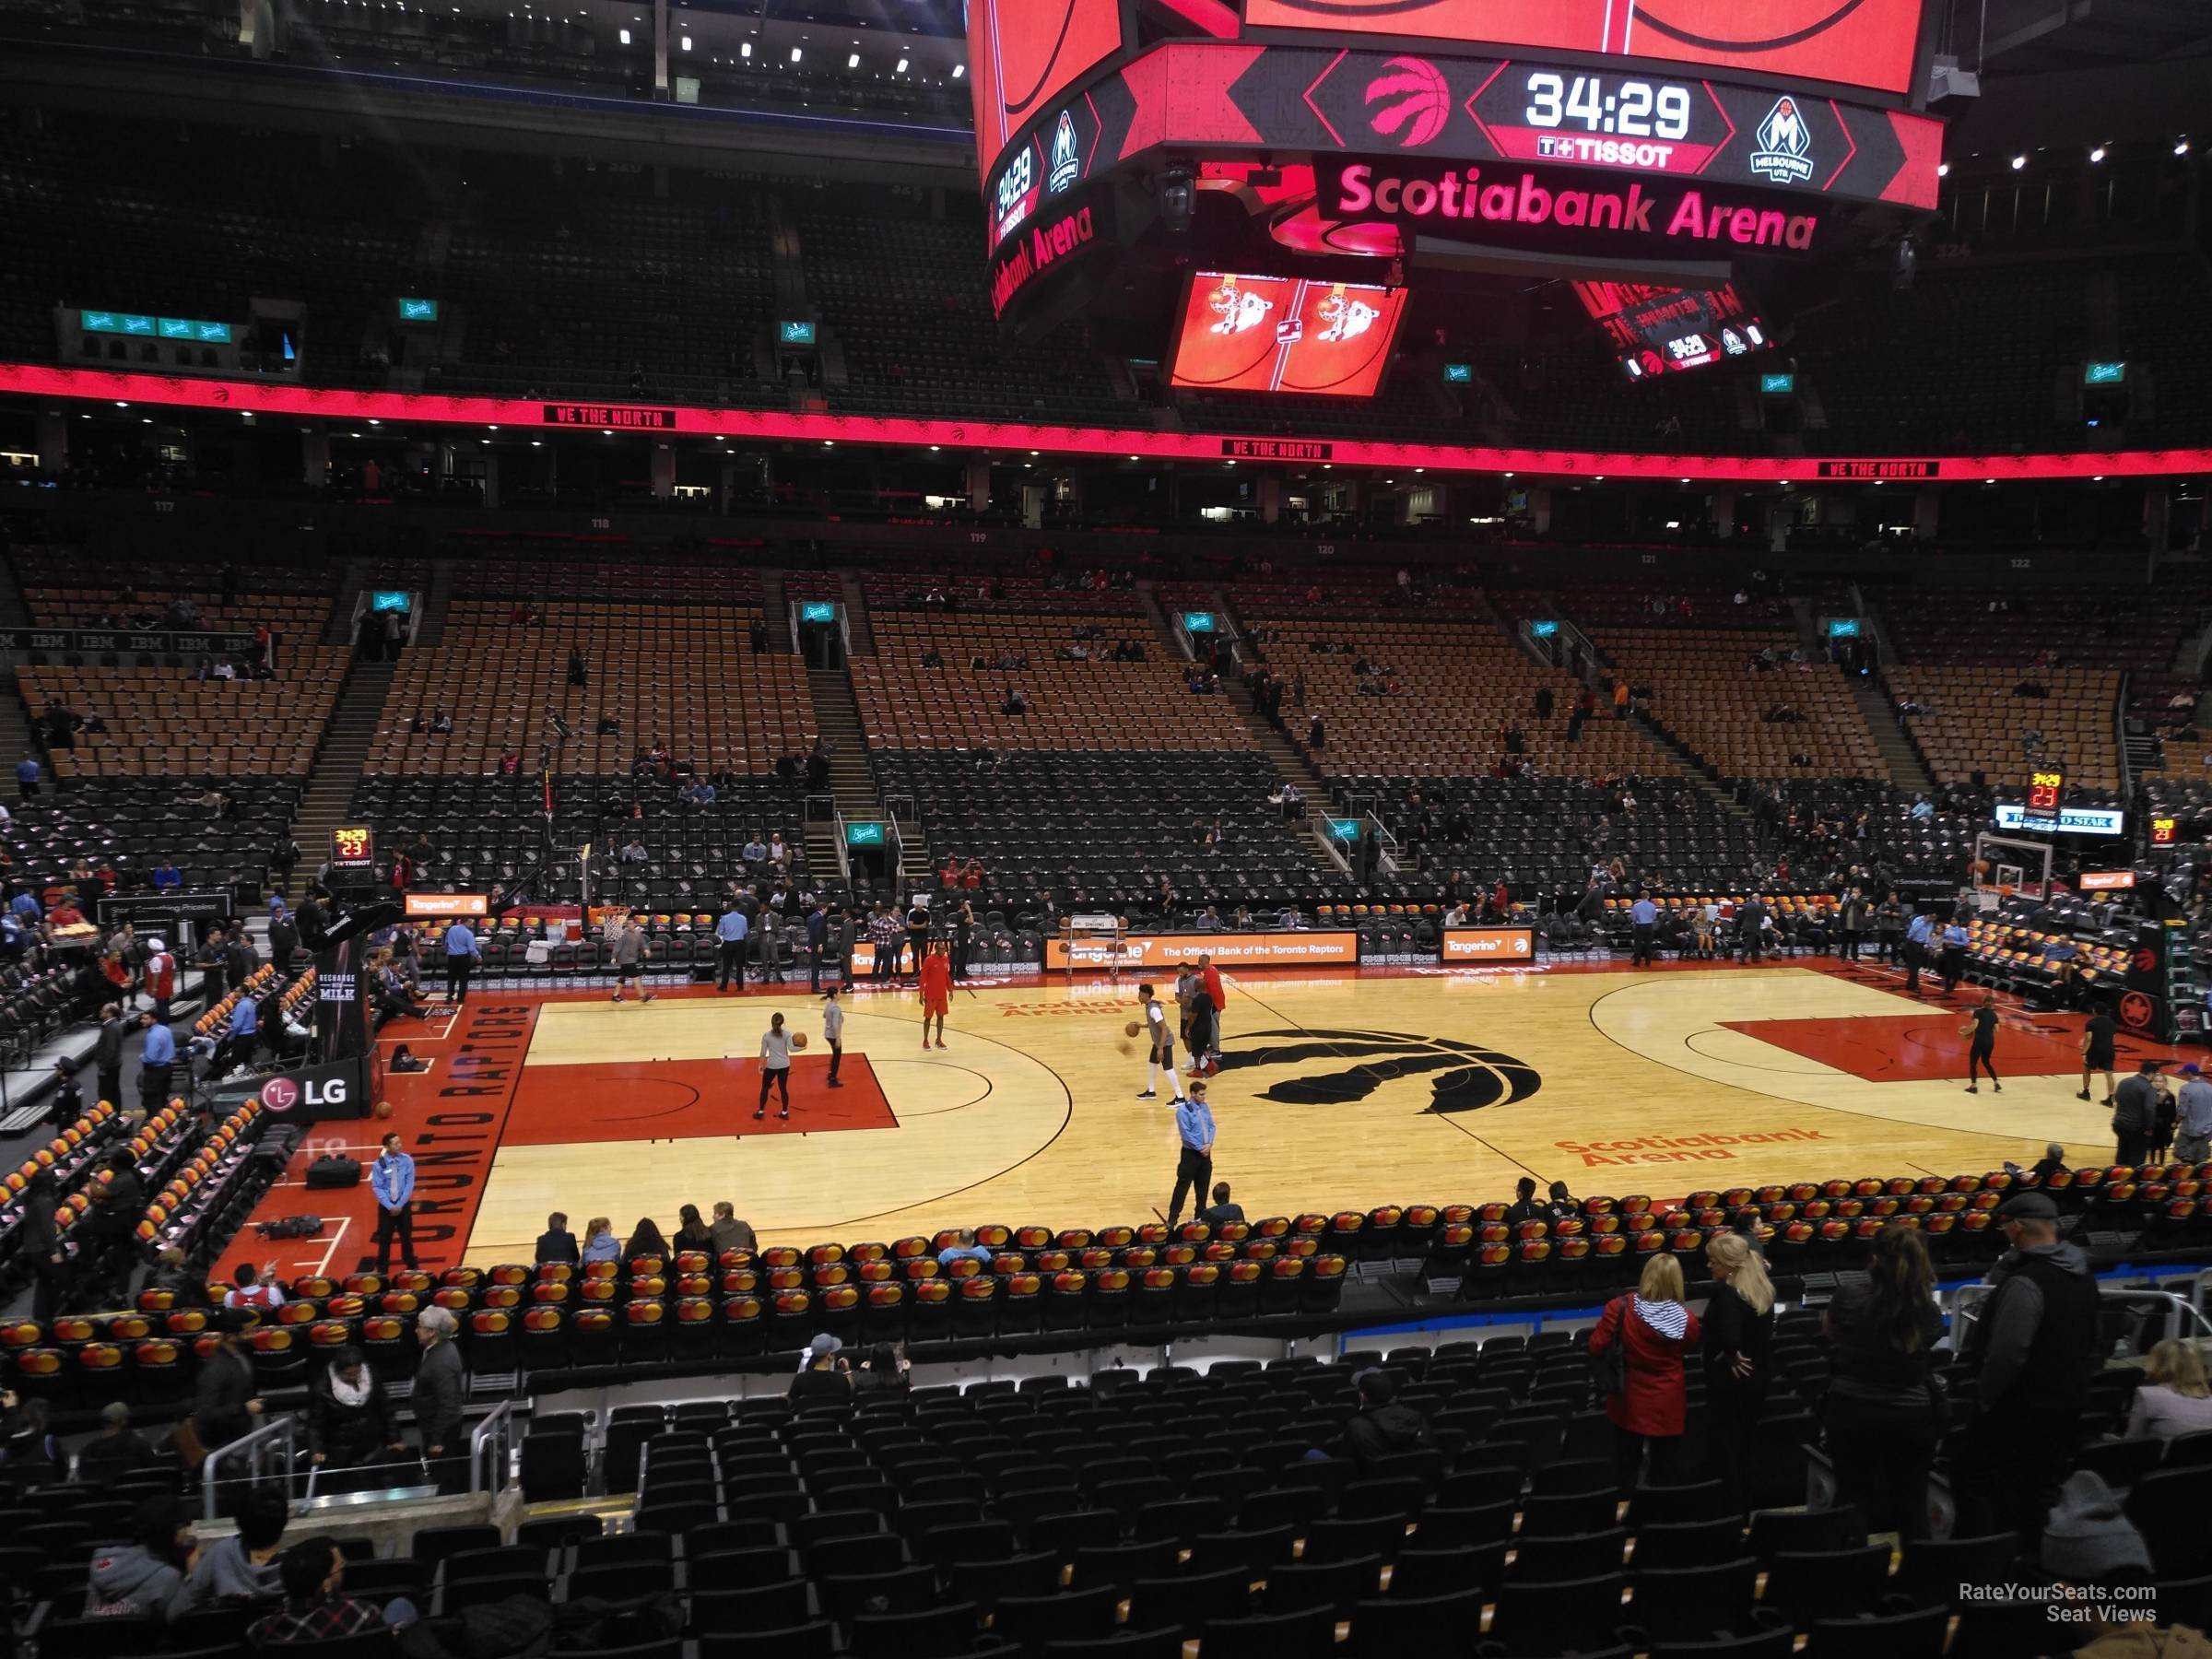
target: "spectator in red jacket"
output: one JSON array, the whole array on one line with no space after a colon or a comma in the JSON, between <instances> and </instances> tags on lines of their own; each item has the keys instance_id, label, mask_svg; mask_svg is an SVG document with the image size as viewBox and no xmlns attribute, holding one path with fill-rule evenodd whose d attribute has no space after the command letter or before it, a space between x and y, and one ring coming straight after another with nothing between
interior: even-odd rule
<instances>
[{"instance_id":1,"label":"spectator in red jacket","mask_svg":"<svg viewBox=\"0 0 2212 1659\"><path fill-rule=\"evenodd\" d=\"M1649 1477L1654 1484L1676 1478L1686 1413L1685 1354L1697 1349L1701 1336L1699 1318L1685 1306L1683 1271L1676 1256L1660 1253L1647 1262L1636 1292L1608 1302L1588 1342L1591 1354L1599 1358L1618 1344L1624 1356L1625 1387L1608 1396L1606 1412L1616 1429L1618 1479L1622 1489L1634 1488L1643 1467L1647 1442L1650 1452Z\"/></svg>"}]
</instances>

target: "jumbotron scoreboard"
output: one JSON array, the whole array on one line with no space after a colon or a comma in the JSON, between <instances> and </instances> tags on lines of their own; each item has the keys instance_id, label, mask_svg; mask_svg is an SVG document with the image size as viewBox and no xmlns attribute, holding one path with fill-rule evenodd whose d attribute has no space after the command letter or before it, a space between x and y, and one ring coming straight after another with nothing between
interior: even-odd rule
<instances>
[{"instance_id":1,"label":"jumbotron scoreboard","mask_svg":"<svg viewBox=\"0 0 2212 1659\"><path fill-rule=\"evenodd\" d=\"M1363 397L1376 391L1410 296L1458 271L1545 275L1582 279L1594 330L1633 380L1759 355L1771 335L1754 298L1762 269L1860 251L1935 209L1942 123L1924 111L1931 20L1923 0L969 0L969 42L992 299L1004 325L1028 336L1107 302L1148 304L1171 385Z\"/></svg>"}]
</instances>

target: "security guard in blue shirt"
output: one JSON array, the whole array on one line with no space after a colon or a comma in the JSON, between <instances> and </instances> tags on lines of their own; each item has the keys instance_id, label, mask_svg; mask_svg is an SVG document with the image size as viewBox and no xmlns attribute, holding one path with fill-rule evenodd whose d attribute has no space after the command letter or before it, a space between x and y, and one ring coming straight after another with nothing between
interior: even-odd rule
<instances>
[{"instance_id":1,"label":"security guard in blue shirt","mask_svg":"<svg viewBox=\"0 0 2212 1659\"><path fill-rule=\"evenodd\" d=\"M1903 948L1903 958L1906 969L1906 989L1909 994L1918 995L1921 971L1928 964L1928 955L1935 937L1933 918L1924 913L1915 912L1908 923Z\"/></svg>"},{"instance_id":2,"label":"security guard in blue shirt","mask_svg":"<svg viewBox=\"0 0 2212 1659\"><path fill-rule=\"evenodd\" d=\"M1945 994L1953 994L1965 970L1969 939L1968 932L1962 924L1954 920L1944 926L1941 937L1940 969Z\"/></svg>"},{"instance_id":3,"label":"security guard in blue shirt","mask_svg":"<svg viewBox=\"0 0 2212 1659\"><path fill-rule=\"evenodd\" d=\"M1631 966L1649 966L1653 961L1657 908L1650 897L1646 894L1637 897L1630 908L1632 933Z\"/></svg>"}]
</instances>

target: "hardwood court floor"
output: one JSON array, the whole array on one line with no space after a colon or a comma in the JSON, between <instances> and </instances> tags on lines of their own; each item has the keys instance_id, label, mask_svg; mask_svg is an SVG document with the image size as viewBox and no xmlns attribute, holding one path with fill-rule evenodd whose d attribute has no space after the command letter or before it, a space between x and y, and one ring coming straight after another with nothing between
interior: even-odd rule
<instances>
[{"instance_id":1,"label":"hardwood court floor","mask_svg":"<svg viewBox=\"0 0 2212 1659\"><path fill-rule=\"evenodd\" d=\"M1509 1196L1522 1173L1587 1191L1653 1194L1831 1175L1976 1172L2037 1157L2047 1139L2109 1155L2108 1111L2076 1100L2077 1017L2006 1012L1995 1055L2006 1090L1965 1095L1959 1002L1910 999L1888 971L1794 964L1769 967L1682 964L1650 971L1244 973L1230 980L1223 1071L1210 1085L1219 1132L1215 1171L1252 1215ZM552 1211L609 1215L623 1234L643 1215L672 1230L678 1205L729 1198L768 1241L881 1239L981 1220L1089 1225L1145 1219L1170 1196L1177 1144L1167 1098L1143 1102L1144 1057L1122 1029L1136 1014L1133 982L1061 982L957 992L947 1049L921 1048L918 1003L906 992L858 993L846 1021L848 1100L827 1091L818 1005L800 988L735 997L674 993L647 1006L579 999L504 998L529 1018L527 1042L479 1194L453 1241L477 1265L519 1259ZM793 1122L753 1123L758 1039L776 1008L815 1041L794 1073Z\"/></svg>"}]
</instances>

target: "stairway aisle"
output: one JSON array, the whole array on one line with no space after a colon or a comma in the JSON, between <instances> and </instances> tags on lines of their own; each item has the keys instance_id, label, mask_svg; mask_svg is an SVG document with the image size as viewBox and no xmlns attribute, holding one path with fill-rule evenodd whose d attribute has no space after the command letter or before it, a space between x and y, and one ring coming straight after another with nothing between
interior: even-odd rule
<instances>
[{"instance_id":1,"label":"stairway aisle","mask_svg":"<svg viewBox=\"0 0 2212 1659\"><path fill-rule=\"evenodd\" d=\"M355 662L344 681L310 776L292 835L301 853L287 900L297 905L316 868L329 856L332 830L349 820L352 795L379 724L396 666L389 662Z\"/></svg>"},{"instance_id":2,"label":"stairway aisle","mask_svg":"<svg viewBox=\"0 0 2212 1659\"><path fill-rule=\"evenodd\" d=\"M857 574L849 571L842 573L841 580L851 653L854 655L874 655L876 649L864 587Z\"/></svg>"},{"instance_id":3,"label":"stairway aisle","mask_svg":"<svg viewBox=\"0 0 2212 1659\"><path fill-rule=\"evenodd\" d=\"M830 749L830 783L836 808L848 819L873 820L885 816L868 763L864 729L849 676L841 670L813 670L807 675L817 732ZM822 880L840 867L833 821L808 821L804 831L809 868ZM909 849L909 865L919 856L922 869L928 867L926 848Z\"/></svg>"},{"instance_id":4,"label":"stairway aisle","mask_svg":"<svg viewBox=\"0 0 2212 1659\"><path fill-rule=\"evenodd\" d=\"M782 570L762 570L759 573L765 621L770 651L788 654L795 649L790 623L789 604Z\"/></svg>"},{"instance_id":5,"label":"stairway aisle","mask_svg":"<svg viewBox=\"0 0 2212 1659\"><path fill-rule=\"evenodd\" d=\"M439 559L432 562L430 579L423 602L422 615L416 618L410 633L410 643L414 645L437 645L442 643L442 633L450 607L453 585L453 566L450 560Z\"/></svg>"},{"instance_id":6,"label":"stairway aisle","mask_svg":"<svg viewBox=\"0 0 2212 1659\"><path fill-rule=\"evenodd\" d=\"M1918 752L1904 731L1877 677L1846 677L1877 748L1888 766L1892 781L1900 787L1923 794L1932 794L1935 785Z\"/></svg>"},{"instance_id":7,"label":"stairway aisle","mask_svg":"<svg viewBox=\"0 0 2212 1659\"><path fill-rule=\"evenodd\" d=\"M1325 841L1325 823L1333 808L1326 783L1306 757L1287 736L1262 715L1251 692L1232 675L1221 677L1221 692L1237 710L1254 744L1284 782L1294 784L1306 801L1308 835L1305 844L1316 870L1329 876L1342 877L1344 867Z\"/></svg>"}]
</instances>

